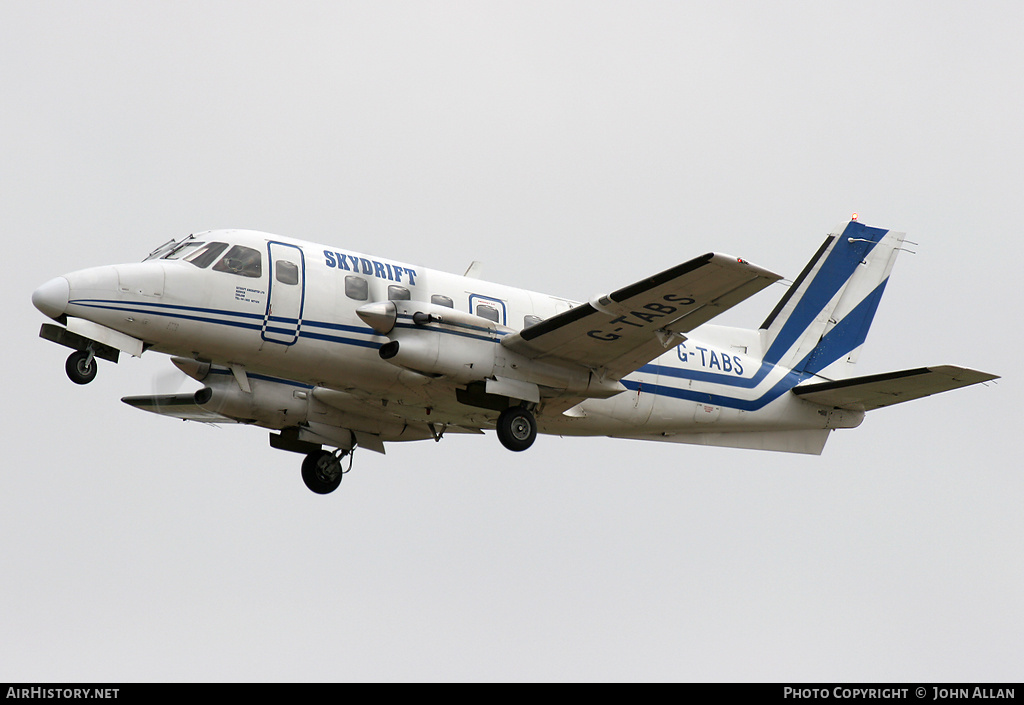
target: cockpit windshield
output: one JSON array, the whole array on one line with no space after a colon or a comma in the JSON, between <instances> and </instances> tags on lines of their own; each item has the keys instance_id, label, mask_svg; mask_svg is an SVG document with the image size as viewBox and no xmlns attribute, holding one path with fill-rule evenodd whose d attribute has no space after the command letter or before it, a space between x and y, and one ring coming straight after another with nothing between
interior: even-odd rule
<instances>
[{"instance_id":1,"label":"cockpit windshield","mask_svg":"<svg viewBox=\"0 0 1024 705\"><path fill-rule=\"evenodd\" d=\"M186 261L200 268L205 268L215 261L228 246L228 243L218 242L210 242L196 248L188 253L182 258Z\"/></svg>"},{"instance_id":2,"label":"cockpit windshield","mask_svg":"<svg viewBox=\"0 0 1024 705\"><path fill-rule=\"evenodd\" d=\"M161 258L174 249L179 243L173 239L172 239L152 250L147 256L144 261L148 261ZM194 238L194 235L190 235L181 242L183 243Z\"/></svg>"},{"instance_id":3,"label":"cockpit windshield","mask_svg":"<svg viewBox=\"0 0 1024 705\"><path fill-rule=\"evenodd\" d=\"M177 259L187 259L187 255L192 254L206 243L189 240L173 248L161 258L170 260Z\"/></svg>"},{"instance_id":4,"label":"cockpit windshield","mask_svg":"<svg viewBox=\"0 0 1024 705\"><path fill-rule=\"evenodd\" d=\"M155 249L146 257L144 261L160 259L178 259L183 257L188 253L193 251L204 243L197 242L194 234L191 234L180 240L170 240Z\"/></svg>"},{"instance_id":5,"label":"cockpit windshield","mask_svg":"<svg viewBox=\"0 0 1024 705\"><path fill-rule=\"evenodd\" d=\"M230 243L197 241L194 234L179 241L170 241L162 245L149 254L145 261L160 259L165 260L179 260L187 262L199 268L207 268L216 261L213 270L251 278L258 278L262 276L262 257L259 250L239 245L230 246ZM226 249L227 253L217 262Z\"/></svg>"},{"instance_id":6,"label":"cockpit windshield","mask_svg":"<svg viewBox=\"0 0 1024 705\"><path fill-rule=\"evenodd\" d=\"M206 268L216 260L228 247L228 243L218 242L209 243L188 239L169 248L164 248L164 254L159 258L166 260L180 260L188 262L200 268Z\"/></svg>"}]
</instances>

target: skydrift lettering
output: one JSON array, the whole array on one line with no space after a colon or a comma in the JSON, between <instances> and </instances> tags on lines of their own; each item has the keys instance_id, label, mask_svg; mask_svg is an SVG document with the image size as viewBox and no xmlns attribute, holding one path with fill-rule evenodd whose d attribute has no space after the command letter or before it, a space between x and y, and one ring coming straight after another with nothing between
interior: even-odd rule
<instances>
[{"instance_id":1,"label":"skydrift lettering","mask_svg":"<svg viewBox=\"0 0 1024 705\"><path fill-rule=\"evenodd\" d=\"M415 269L370 259L362 257L324 250L325 263L328 267L379 278L399 283L407 283L414 286L417 273ZM407 282L403 282L402 276L407 276Z\"/></svg>"}]
</instances>

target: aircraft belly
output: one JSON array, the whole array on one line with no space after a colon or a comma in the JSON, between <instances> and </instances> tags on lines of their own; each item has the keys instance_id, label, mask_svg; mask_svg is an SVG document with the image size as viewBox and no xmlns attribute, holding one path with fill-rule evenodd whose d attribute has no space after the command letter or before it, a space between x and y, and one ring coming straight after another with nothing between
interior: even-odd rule
<instances>
[{"instance_id":1,"label":"aircraft belly","mask_svg":"<svg viewBox=\"0 0 1024 705\"><path fill-rule=\"evenodd\" d=\"M756 409L743 409L743 405L752 405L765 391L752 390L745 398L737 397L732 407L729 399L707 385L693 385L693 397L706 397L708 401L697 401L666 394L652 383L652 391L632 390L607 400L587 399L556 418L545 418L540 421L541 431L566 435L634 435L639 428L645 434L668 436L676 434L718 432L731 433L833 428L842 422L827 409L806 402L786 393Z\"/></svg>"}]
</instances>

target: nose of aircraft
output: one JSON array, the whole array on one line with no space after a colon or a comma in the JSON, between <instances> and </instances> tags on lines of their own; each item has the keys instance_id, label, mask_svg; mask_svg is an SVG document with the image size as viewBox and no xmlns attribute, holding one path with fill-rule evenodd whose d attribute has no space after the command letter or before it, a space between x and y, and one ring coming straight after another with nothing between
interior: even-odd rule
<instances>
[{"instance_id":1,"label":"nose of aircraft","mask_svg":"<svg viewBox=\"0 0 1024 705\"><path fill-rule=\"evenodd\" d=\"M32 302L37 309L50 318L56 319L65 313L68 303L70 289L68 280L63 277L57 277L47 282L34 291L32 295Z\"/></svg>"}]
</instances>

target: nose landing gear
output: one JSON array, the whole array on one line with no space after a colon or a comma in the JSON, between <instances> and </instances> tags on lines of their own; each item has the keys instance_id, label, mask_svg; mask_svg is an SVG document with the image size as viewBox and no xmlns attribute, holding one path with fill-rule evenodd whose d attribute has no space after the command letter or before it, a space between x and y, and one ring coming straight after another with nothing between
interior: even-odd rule
<instances>
[{"instance_id":1,"label":"nose landing gear","mask_svg":"<svg viewBox=\"0 0 1024 705\"><path fill-rule=\"evenodd\" d=\"M43 324L40 330L39 337L72 349L73 351L66 361L65 370L70 380L79 385L84 385L93 381L97 375L98 359L106 360L116 364L119 359L120 350L74 332L62 326L51 324ZM139 355L144 348L140 347L135 356Z\"/></svg>"},{"instance_id":2,"label":"nose landing gear","mask_svg":"<svg viewBox=\"0 0 1024 705\"><path fill-rule=\"evenodd\" d=\"M67 359L65 367L66 372L70 380L76 384L83 385L90 383L95 379L97 372L97 366L93 350L90 349L82 351L77 351L71 354Z\"/></svg>"}]
</instances>

